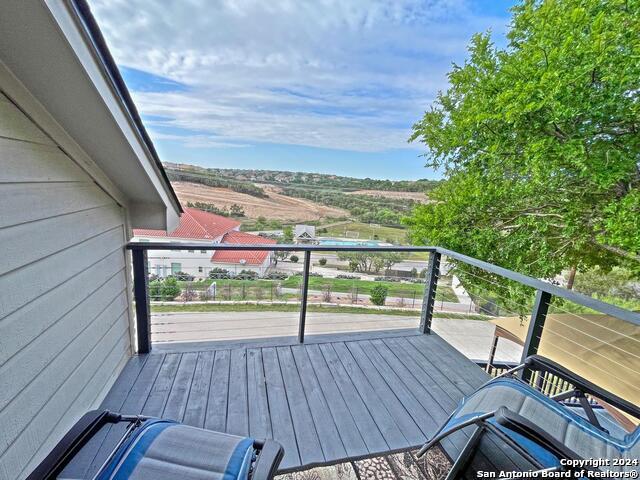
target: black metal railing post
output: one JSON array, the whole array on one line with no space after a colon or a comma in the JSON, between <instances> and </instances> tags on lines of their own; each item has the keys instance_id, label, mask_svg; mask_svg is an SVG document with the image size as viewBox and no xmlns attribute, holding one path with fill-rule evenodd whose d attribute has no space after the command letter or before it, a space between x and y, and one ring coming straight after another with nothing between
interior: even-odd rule
<instances>
[{"instance_id":1,"label":"black metal railing post","mask_svg":"<svg viewBox=\"0 0 640 480\"><path fill-rule=\"evenodd\" d=\"M425 289L422 306L420 325L420 331L425 334L429 334L430 333L436 295L436 291L440 268L441 254L435 250L430 256L426 278Z\"/></svg>"},{"instance_id":2,"label":"black metal railing post","mask_svg":"<svg viewBox=\"0 0 640 480\"><path fill-rule=\"evenodd\" d=\"M148 285L148 270L147 249L132 249L134 287L134 292L136 319L137 351L140 354L149 353L151 349L150 332L150 303Z\"/></svg>"},{"instance_id":3,"label":"black metal railing post","mask_svg":"<svg viewBox=\"0 0 640 480\"><path fill-rule=\"evenodd\" d=\"M541 290L537 290L536 296L531 316L529 327L522 354L522 362L529 356L537 353L544 327L549 307L553 296L549 293ZM524 369L521 373L522 378L527 381L530 379L531 373L528 369Z\"/></svg>"},{"instance_id":4,"label":"black metal railing post","mask_svg":"<svg viewBox=\"0 0 640 480\"><path fill-rule=\"evenodd\" d=\"M301 304L299 322L298 343L304 343L305 326L308 294L308 287L311 259L311 251L307 250L305 252L304 262L303 281L301 289Z\"/></svg>"}]
</instances>

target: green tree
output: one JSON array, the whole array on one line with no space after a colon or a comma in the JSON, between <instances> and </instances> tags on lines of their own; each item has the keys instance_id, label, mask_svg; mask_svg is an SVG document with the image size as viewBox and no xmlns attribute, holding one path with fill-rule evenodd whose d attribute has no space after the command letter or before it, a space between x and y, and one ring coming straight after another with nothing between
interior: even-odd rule
<instances>
[{"instance_id":1,"label":"green tree","mask_svg":"<svg viewBox=\"0 0 640 480\"><path fill-rule=\"evenodd\" d=\"M338 260L349 262L349 267L351 271L357 271L367 273L373 272L375 273L389 269L395 264L403 260L405 256L398 252L384 252L380 253L370 252L344 252L338 254Z\"/></svg>"},{"instance_id":2,"label":"green tree","mask_svg":"<svg viewBox=\"0 0 640 480\"><path fill-rule=\"evenodd\" d=\"M599 266L581 273L576 276L575 287L576 291L601 298L608 297L618 297L627 300L631 300L635 299L640 301L640 282L634 281L632 273L628 270L618 267L614 267L610 272L604 272Z\"/></svg>"},{"instance_id":3,"label":"green tree","mask_svg":"<svg viewBox=\"0 0 640 480\"><path fill-rule=\"evenodd\" d=\"M408 222L414 242L441 245L539 278L551 278L565 270L584 270L598 264L607 270L618 264L633 264L637 272L640 255L640 9L640 2L619 0L527 0L514 8L507 49L499 49L491 42L490 34L476 34L471 41L468 59L449 73L450 88L439 96L415 127L411 139L420 141L427 147L428 166L442 169L447 179L430 193L432 203L417 206Z\"/></svg>"},{"instance_id":4,"label":"green tree","mask_svg":"<svg viewBox=\"0 0 640 480\"><path fill-rule=\"evenodd\" d=\"M283 228L283 243L289 244L293 243L294 237L293 229L291 226L287 226Z\"/></svg>"},{"instance_id":5,"label":"green tree","mask_svg":"<svg viewBox=\"0 0 640 480\"><path fill-rule=\"evenodd\" d=\"M229 210L229 214L232 216L239 217L244 217L245 213L244 208L240 205L234 203L230 206Z\"/></svg>"}]
</instances>

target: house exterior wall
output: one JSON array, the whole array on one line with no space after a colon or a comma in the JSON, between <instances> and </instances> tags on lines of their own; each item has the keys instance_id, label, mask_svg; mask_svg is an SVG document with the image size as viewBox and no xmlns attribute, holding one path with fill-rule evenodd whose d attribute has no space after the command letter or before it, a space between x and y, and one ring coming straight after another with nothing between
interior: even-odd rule
<instances>
[{"instance_id":1,"label":"house exterior wall","mask_svg":"<svg viewBox=\"0 0 640 480\"><path fill-rule=\"evenodd\" d=\"M11 480L25 477L84 412L98 406L131 354L130 287L127 254L124 248L128 238L127 211L99 186L96 180L39 128L31 103L25 109L22 100L11 100L4 94L0 83L0 242L3 249L0 261L0 480Z\"/></svg>"},{"instance_id":2,"label":"house exterior wall","mask_svg":"<svg viewBox=\"0 0 640 480\"><path fill-rule=\"evenodd\" d=\"M234 274L246 270L256 271L261 276L267 273L273 262L273 252L269 254L263 263L258 265L234 263L212 262L211 258L215 252L214 250L196 250L177 249L173 250L148 250L148 273L164 278L179 270L192 276L196 279L207 279L212 268L223 268ZM138 236L133 239L137 242L149 242L200 245L206 246L223 241L221 236L211 241L200 241L192 239L184 239L172 237L148 237Z\"/></svg>"},{"instance_id":3,"label":"house exterior wall","mask_svg":"<svg viewBox=\"0 0 640 480\"><path fill-rule=\"evenodd\" d=\"M148 272L163 278L175 273L175 267L179 264L179 270L191 275L198 279L207 277L209 271L212 267L211 258L213 254L212 250L174 250L149 250L147 254L148 260ZM221 241L222 235L212 241L199 241L191 239L140 237L135 237L135 241L140 242L177 243L202 245L204 246Z\"/></svg>"}]
</instances>

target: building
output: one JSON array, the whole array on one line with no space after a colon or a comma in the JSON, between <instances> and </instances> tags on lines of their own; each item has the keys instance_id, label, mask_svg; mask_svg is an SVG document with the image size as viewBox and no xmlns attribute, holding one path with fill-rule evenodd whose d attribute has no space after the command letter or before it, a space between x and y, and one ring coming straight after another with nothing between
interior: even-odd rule
<instances>
[{"instance_id":1,"label":"building","mask_svg":"<svg viewBox=\"0 0 640 480\"><path fill-rule=\"evenodd\" d=\"M177 249L170 250L148 250L148 268L150 273L162 278L182 271L197 279L207 278L212 268L224 268L232 274L239 273L243 270L250 270L262 275L266 274L273 261L273 252L261 251L218 251L194 249ZM145 229L134 229L134 241L143 242L154 242L210 246L213 243L233 243L252 244L277 242L256 235L240 232L240 222L223 216L192 208L184 208L178 227L169 233L163 230Z\"/></svg>"},{"instance_id":2,"label":"building","mask_svg":"<svg viewBox=\"0 0 640 480\"><path fill-rule=\"evenodd\" d=\"M274 263L274 255L272 251L247 251L219 250L214 252L211 261L213 267L223 268L227 270L232 274L237 274L244 270L249 270L258 273L261 277L266 274ZM242 232L233 231L226 234L223 238L222 243L245 244L277 244L276 240Z\"/></svg>"},{"instance_id":3,"label":"building","mask_svg":"<svg viewBox=\"0 0 640 480\"><path fill-rule=\"evenodd\" d=\"M309 225L295 225L294 230L294 239L295 243L316 243L316 230L315 226Z\"/></svg>"},{"instance_id":4,"label":"building","mask_svg":"<svg viewBox=\"0 0 640 480\"><path fill-rule=\"evenodd\" d=\"M0 7L0 239L3 249L0 273L0 479L24 478L84 412L98 407L134 352L135 316L132 306L131 255L125 248L135 228L174 230L182 210L116 67L84 3L72 1L35 2L2 1Z\"/></svg>"}]
</instances>

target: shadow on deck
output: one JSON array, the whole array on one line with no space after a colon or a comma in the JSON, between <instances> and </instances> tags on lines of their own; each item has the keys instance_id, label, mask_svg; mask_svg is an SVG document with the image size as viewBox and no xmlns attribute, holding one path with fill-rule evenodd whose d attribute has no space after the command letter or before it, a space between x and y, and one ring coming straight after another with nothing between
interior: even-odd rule
<instances>
[{"instance_id":1,"label":"shadow on deck","mask_svg":"<svg viewBox=\"0 0 640 480\"><path fill-rule=\"evenodd\" d=\"M170 353L159 352L132 358L102 404L102 408L129 414L142 414L174 419L190 425L257 438L274 438L284 446L286 453L280 469L288 470L307 465L332 463L345 458L359 457L417 446L433 435L463 396L472 392L489 378L487 374L435 334L379 337L373 332L369 337L300 345L250 346ZM76 467L91 472L96 470L121 434L113 429L95 440ZM461 446L449 443L442 446L451 454Z\"/></svg>"}]
</instances>

